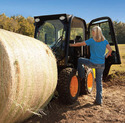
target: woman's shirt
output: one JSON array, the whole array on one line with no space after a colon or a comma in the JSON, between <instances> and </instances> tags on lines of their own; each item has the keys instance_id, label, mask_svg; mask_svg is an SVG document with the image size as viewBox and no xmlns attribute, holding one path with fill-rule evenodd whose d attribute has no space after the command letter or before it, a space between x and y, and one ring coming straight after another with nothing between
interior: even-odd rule
<instances>
[{"instance_id":1,"label":"woman's shirt","mask_svg":"<svg viewBox=\"0 0 125 123\"><path fill-rule=\"evenodd\" d=\"M87 46L90 46L90 55L91 53L90 60L91 62L97 64L104 64L105 62L105 57L106 45L109 44L107 40L101 41L102 42L97 42L92 38L89 39L85 41L85 42Z\"/></svg>"}]
</instances>

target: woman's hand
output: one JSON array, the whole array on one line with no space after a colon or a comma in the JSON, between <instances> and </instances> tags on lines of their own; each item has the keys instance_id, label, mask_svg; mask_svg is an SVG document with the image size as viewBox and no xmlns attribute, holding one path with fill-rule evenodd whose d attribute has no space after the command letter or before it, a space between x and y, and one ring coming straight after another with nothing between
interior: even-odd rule
<instances>
[{"instance_id":1,"label":"woman's hand","mask_svg":"<svg viewBox=\"0 0 125 123\"><path fill-rule=\"evenodd\" d=\"M73 47L73 44L69 44L70 47Z\"/></svg>"},{"instance_id":2,"label":"woman's hand","mask_svg":"<svg viewBox=\"0 0 125 123\"><path fill-rule=\"evenodd\" d=\"M85 41L82 42L73 44L69 44L70 47L74 47L85 46L86 45Z\"/></svg>"},{"instance_id":3,"label":"woman's hand","mask_svg":"<svg viewBox=\"0 0 125 123\"><path fill-rule=\"evenodd\" d=\"M109 44L108 43L106 47L109 51L106 56L105 58L108 58L108 56L111 56L112 50Z\"/></svg>"},{"instance_id":4,"label":"woman's hand","mask_svg":"<svg viewBox=\"0 0 125 123\"><path fill-rule=\"evenodd\" d=\"M109 51L105 56L106 60L110 55L111 57L111 54L109 54Z\"/></svg>"}]
</instances>

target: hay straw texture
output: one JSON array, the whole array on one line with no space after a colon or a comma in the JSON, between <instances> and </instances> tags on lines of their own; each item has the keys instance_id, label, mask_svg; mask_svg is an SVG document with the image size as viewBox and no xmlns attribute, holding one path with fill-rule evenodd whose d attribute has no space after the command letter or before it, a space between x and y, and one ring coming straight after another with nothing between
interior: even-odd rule
<instances>
[{"instance_id":1,"label":"hay straw texture","mask_svg":"<svg viewBox=\"0 0 125 123\"><path fill-rule=\"evenodd\" d=\"M48 47L48 46L41 42L33 38L32 38L11 32L0 29L0 123L10 123L21 122L26 119L30 117L32 114L32 112L37 112L40 107L44 107L52 96L55 90L57 83L57 69L56 60L52 52Z\"/></svg>"}]
</instances>

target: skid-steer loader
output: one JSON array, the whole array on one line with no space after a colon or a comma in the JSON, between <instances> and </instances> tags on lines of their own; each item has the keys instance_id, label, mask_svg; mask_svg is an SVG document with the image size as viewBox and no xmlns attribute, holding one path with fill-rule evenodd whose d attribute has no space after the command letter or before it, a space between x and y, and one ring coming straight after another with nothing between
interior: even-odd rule
<instances>
[{"instance_id":1,"label":"skid-steer loader","mask_svg":"<svg viewBox=\"0 0 125 123\"><path fill-rule=\"evenodd\" d=\"M58 71L58 80L57 91L62 102L66 104L71 104L75 102L80 94L84 94L85 93L87 94L92 92L94 84L94 78L95 74L94 69L89 68L84 66L85 70L85 75L83 80L79 80L78 78L77 67L77 62L79 57L89 58L90 56L89 46L73 47L69 47L69 44L72 43L84 41L90 38L91 36L91 28L96 25L100 26L106 39L107 39L111 46L113 50L112 55L108 57L105 61L105 69L103 75L104 79L108 75L110 68L112 64L121 64L121 63L118 46L117 45L117 41L115 37L115 34L112 20L108 17L103 17L92 20L89 24L86 24L85 20L81 18L66 14L59 14L55 15L51 15L39 16L34 17L35 21L35 38L47 44L51 49L55 55L56 59L57 59Z\"/></svg>"}]
</instances>

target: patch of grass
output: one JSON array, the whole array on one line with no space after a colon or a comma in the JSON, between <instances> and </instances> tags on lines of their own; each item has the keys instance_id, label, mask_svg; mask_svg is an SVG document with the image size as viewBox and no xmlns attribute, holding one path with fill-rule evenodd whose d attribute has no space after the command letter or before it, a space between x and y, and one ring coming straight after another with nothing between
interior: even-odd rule
<instances>
[{"instance_id":1,"label":"patch of grass","mask_svg":"<svg viewBox=\"0 0 125 123\"><path fill-rule=\"evenodd\" d=\"M125 59L125 55L124 56L123 54L122 59Z\"/></svg>"},{"instance_id":2,"label":"patch of grass","mask_svg":"<svg viewBox=\"0 0 125 123\"><path fill-rule=\"evenodd\" d=\"M121 64L119 65L112 65L110 70L109 74L112 74L116 72L116 71L120 71L125 72L125 44L119 44L118 47L119 47L119 51L121 60Z\"/></svg>"}]
</instances>

